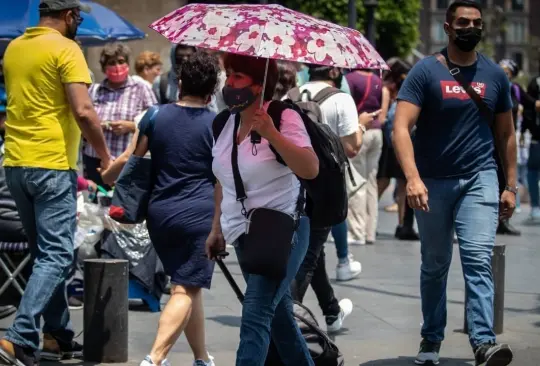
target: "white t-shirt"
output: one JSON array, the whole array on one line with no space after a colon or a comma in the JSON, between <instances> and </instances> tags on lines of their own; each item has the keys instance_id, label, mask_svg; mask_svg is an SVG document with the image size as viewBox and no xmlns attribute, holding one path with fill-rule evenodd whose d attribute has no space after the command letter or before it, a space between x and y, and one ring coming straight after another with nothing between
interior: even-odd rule
<instances>
[{"instance_id":1,"label":"white t-shirt","mask_svg":"<svg viewBox=\"0 0 540 366\"><path fill-rule=\"evenodd\" d=\"M257 145L257 156L252 154L252 145L249 136L238 145L238 162L240 174L242 178L247 197L244 203L247 211L253 208L265 207L282 211L290 214L294 213L299 192L300 184L293 172L286 166L278 162L266 139L262 138L261 143ZM242 208L241 203L237 202L231 163L231 157L235 119L235 115L232 115L227 122L214 145L212 152L214 158L212 166L214 174L221 184L223 192L221 223L223 235L227 244L233 244L246 230L246 221L241 212ZM282 135L299 147L311 147L311 141L301 118L295 111L288 109L283 112L281 122L280 131ZM268 103L263 107L267 109Z\"/></svg>"},{"instance_id":2,"label":"white t-shirt","mask_svg":"<svg viewBox=\"0 0 540 366\"><path fill-rule=\"evenodd\" d=\"M351 135L355 133L359 130L358 114L355 102L351 95L343 92L333 95L321 103L320 107L323 114L323 123L327 124L339 137L343 137ZM306 83L300 87L300 92L307 90L311 93L311 97L313 98L322 90L331 86L323 81L320 81Z\"/></svg>"}]
</instances>

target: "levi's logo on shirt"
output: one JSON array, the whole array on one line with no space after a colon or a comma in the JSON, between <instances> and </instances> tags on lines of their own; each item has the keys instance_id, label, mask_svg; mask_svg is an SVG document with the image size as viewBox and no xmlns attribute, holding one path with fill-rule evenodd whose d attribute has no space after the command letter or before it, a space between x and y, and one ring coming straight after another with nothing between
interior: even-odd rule
<instances>
[{"instance_id":1,"label":"levi's logo on shirt","mask_svg":"<svg viewBox=\"0 0 540 366\"><path fill-rule=\"evenodd\" d=\"M457 81L440 81L442 96L443 100L449 99L453 99L466 100L470 98L466 92L459 84ZM485 95L486 87L486 83L476 82L472 82L471 85L474 91L482 97L486 96Z\"/></svg>"}]
</instances>

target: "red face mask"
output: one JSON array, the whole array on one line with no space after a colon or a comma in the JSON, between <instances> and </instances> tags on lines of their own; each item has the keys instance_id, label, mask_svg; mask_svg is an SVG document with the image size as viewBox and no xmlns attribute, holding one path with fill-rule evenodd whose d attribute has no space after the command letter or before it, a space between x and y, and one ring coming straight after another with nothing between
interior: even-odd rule
<instances>
[{"instance_id":1,"label":"red face mask","mask_svg":"<svg viewBox=\"0 0 540 366\"><path fill-rule=\"evenodd\" d=\"M109 80L114 83L120 83L125 82L129 74L130 69L128 64L122 64L120 65L111 65L107 66L105 72L107 76L108 80Z\"/></svg>"}]
</instances>

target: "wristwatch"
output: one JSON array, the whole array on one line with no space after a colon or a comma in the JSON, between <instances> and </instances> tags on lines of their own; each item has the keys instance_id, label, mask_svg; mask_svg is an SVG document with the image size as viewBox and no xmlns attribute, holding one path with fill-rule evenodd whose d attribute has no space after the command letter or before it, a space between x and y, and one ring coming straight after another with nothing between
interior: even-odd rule
<instances>
[{"instance_id":1,"label":"wristwatch","mask_svg":"<svg viewBox=\"0 0 540 366\"><path fill-rule=\"evenodd\" d=\"M506 185L505 188L505 190L511 192L515 194L518 194L518 189L517 185L516 187L511 187L513 186Z\"/></svg>"},{"instance_id":2,"label":"wristwatch","mask_svg":"<svg viewBox=\"0 0 540 366\"><path fill-rule=\"evenodd\" d=\"M366 127L364 125L360 124L359 123L359 127L363 134L367 133L366 132Z\"/></svg>"}]
</instances>

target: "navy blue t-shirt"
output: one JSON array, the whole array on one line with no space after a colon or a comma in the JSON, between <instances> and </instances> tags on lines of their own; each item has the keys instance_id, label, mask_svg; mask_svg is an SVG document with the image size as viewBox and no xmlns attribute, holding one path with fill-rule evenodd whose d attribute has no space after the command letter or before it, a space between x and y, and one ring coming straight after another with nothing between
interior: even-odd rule
<instances>
[{"instance_id":1,"label":"navy blue t-shirt","mask_svg":"<svg viewBox=\"0 0 540 366\"><path fill-rule=\"evenodd\" d=\"M398 94L398 100L409 102L421 107L414 142L415 157L420 176L424 178L444 178L468 176L477 172L497 168L494 158L494 141L489 122L481 114L475 103L459 85L444 65L440 64L433 55L418 62L407 76ZM512 109L509 83L506 75L500 67L479 52L476 63L467 67L460 67L461 72L492 110L496 114L506 112Z\"/></svg>"}]
</instances>

